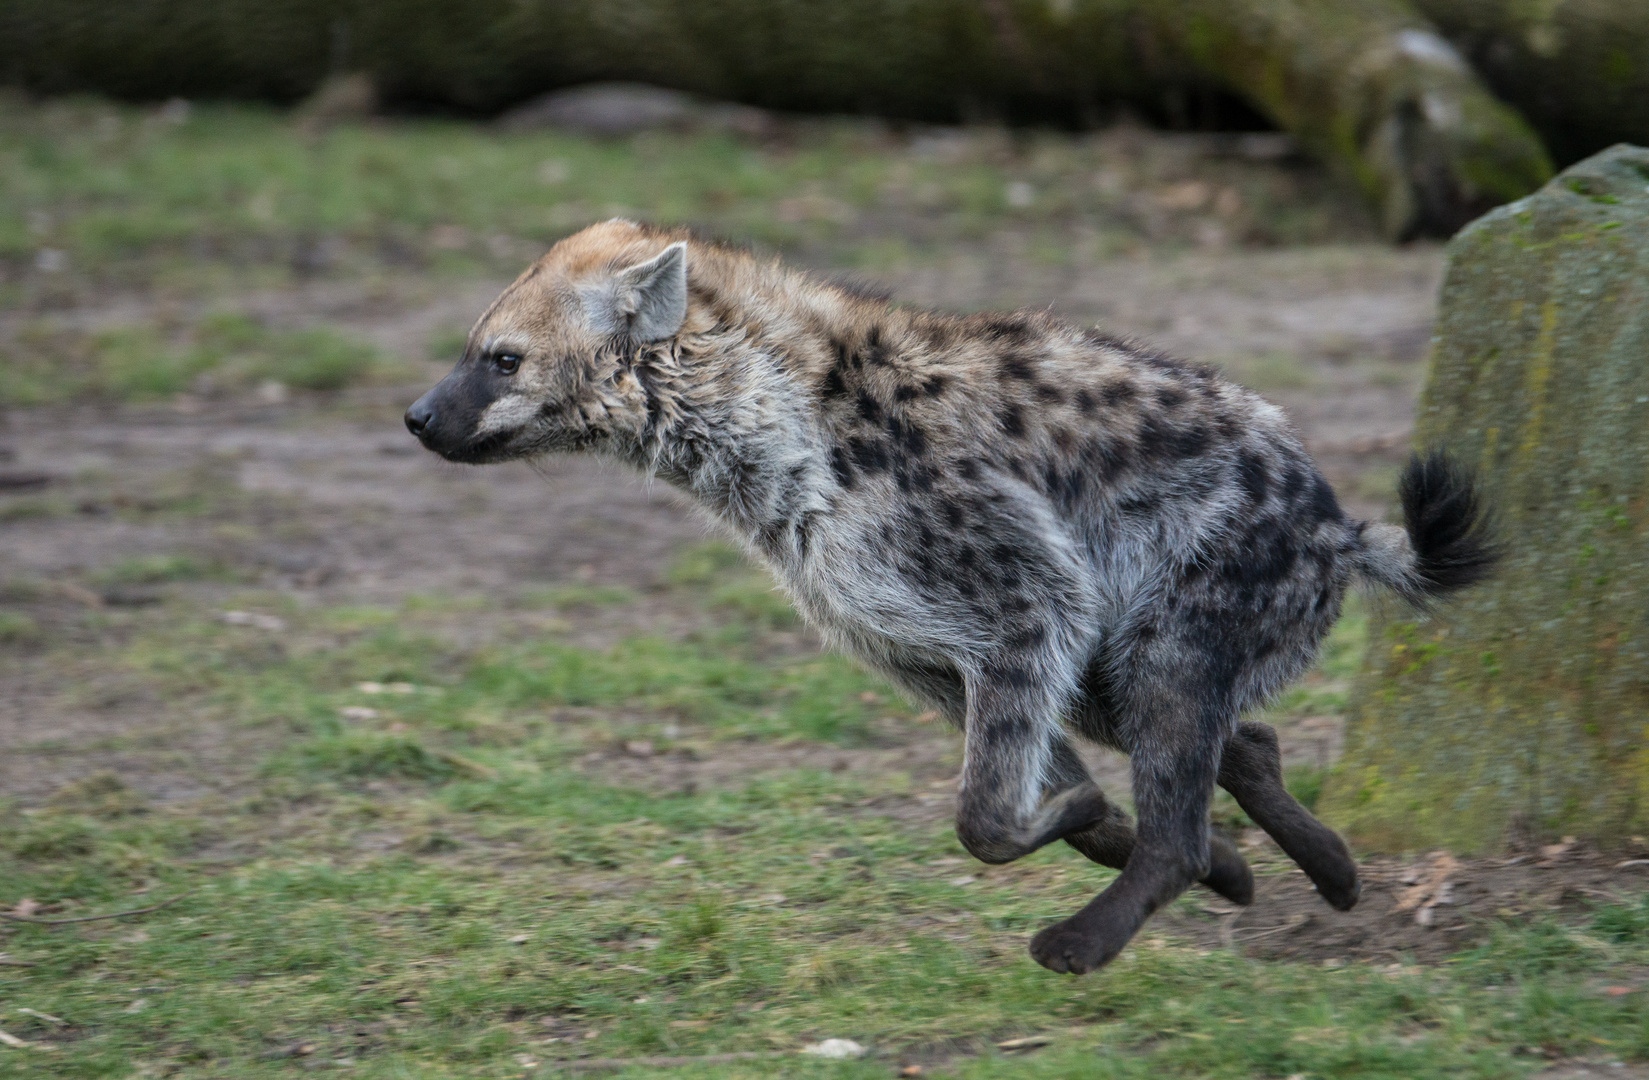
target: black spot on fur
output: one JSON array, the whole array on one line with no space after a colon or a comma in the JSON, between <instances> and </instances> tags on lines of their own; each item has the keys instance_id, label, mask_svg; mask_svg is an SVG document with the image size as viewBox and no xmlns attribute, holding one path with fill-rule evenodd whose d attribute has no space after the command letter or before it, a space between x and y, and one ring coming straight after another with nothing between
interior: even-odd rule
<instances>
[{"instance_id":1,"label":"black spot on fur","mask_svg":"<svg viewBox=\"0 0 1649 1080\"><path fill-rule=\"evenodd\" d=\"M1160 505L1160 500L1157 496L1149 494L1140 494L1121 500L1117 504L1117 509L1120 514L1129 517L1149 517L1155 515Z\"/></svg>"},{"instance_id":2,"label":"black spot on fur","mask_svg":"<svg viewBox=\"0 0 1649 1080\"><path fill-rule=\"evenodd\" d=\"M887 429L895 444L903 449L913 457L921 458L927 452L927 442L925 434L917 425L909 421L902 421L898 416L888 416Z\"/></svg>"},{"instance_id":3,"label":"black spot on fur","mask_svg":"<svg viewBox=\"0 0 1649 1080\"><path fill-rule=\"evenodd\" d=\"M1299 496L1305 487L1307 477L1305 471L1297 461L1291 461L1284 473L1281 488L1284 501L1292 504Z\"/></svg>"},{"instance_id":4,"label":"black spot on fur","mask_svg":"<svg viewBox=\"0 0 1649 1080\"><path fill-rule=\"evenodd\" d=\"M941 502L941 510L949 526L953 529L959 529L965 524L966 518L965 512L959 504L948 499Z\"/></svg>"},{"instance_id":5,"label":"black spot on fur","mask_svg":"<svg viewBox=\"0 0 1649 1080\"><path fill-rule=\"evenodd\" d=\"M1056 404L1064 401L1064 395L1058 388L1044 383L1038 383L1035 388L1035 392L1038 398L1047 403Z\"/></svg>"},{"instance_id":6,"label":"black spot on fur","mask_svg":"<svg viewBox=\"0 0 1649 1080\"><path fill-rule=\"evenodd\" d=\"M1100 437L1088 440L1084 445L1081 454L1081 460L1086 467L1096 473L1101 482L1110 483L1127 468L1131 460L1131 453L1128 444L1122 441Z\"/></svg>"},{"instance_id":7,"label":"black spot on fur","mask_svg":"<svg viewBox=\"0 0 1649 1080\"><path fill-rule=\"evenodd\" d=\"M1243 451L1238 456L1236 468L1239 482L1251 503L1258 504L1264 501L1267 492L1269 480L1265 464L1258 456L1248 451Z\"/></svg>"},{"instance_id":8,"label":"black spot on fur","mask_svg":"<svg viewBox=\"0 0 1649 1080\"><path fill-rule=\"evenodd\" d=\"M1117 379L1109 382L1101 388L1100 393L1105 405L1109 407L1115 407L1124 402L1132 400L1137 394L1137 388L1131 383L1125 380Z\"/></svg>"},{"instance_id":9,"label":"black spot on fur","mask_svg":"<svg viewBox=\"0 0 1649 1080\"><path fill-rule=\"evenodd\" d=\"M846 396L847 390L840 368L832 367L821 382L821 394L827 398Z\"/></svg>"},{"instance_id":10,"label":"black spot on fur","mask_svg":"<svg viewBox=\"0 0 1649 1080\"><path fill-rule=\"evenodd\" d=\"M879 325L872 325L867 334L865 346L857 353L857 358L866 366L882 366L887 364L888 349L884 343L883 328Z\"/></svg>"},{"instance_id":11,"label":"black spot on fur","mask_svg":"<svg viewBox=\"0 0 1649 1080\"><path fill-rule=\"evenodd\" d=\"M936 374L931 376L924 382L922 389L929 398L935 398L941 395L948 385L949 379L944 375Z\"/></svg>"},{"instance_id":12,"label":"black spot on fur","mask_svg":"<svg viewBox=\"0 0 1649 1080\"><path fill-rule=\"evenodd\" d=\"M992 339L1012 344L1024 344L1034 337L1034 329L1027 317L1019 313L985 316L982 328L986 336Z\"/></svg>"},{"instance_id":13,"label":"black spot on fur","mask_svg":"<svg viewBox=\"0 0 1649 1080\"><path fill-rule=\"evenodd\" d=\"M868 423L875 424L880 422L882 415L881 405L866 391L861 389L857 396L857 406L860 416Z\"/></svg>"},{"instance_id":14,"label":"black spot on fur","mask_svg":"<svg viewBox=\"0 0 1649 1080\"><path fill-rule=\"evenodd\" d=\"M1342 520L1344 516L1331 487L1322 475L1314 472L1312 477L1311 488L1306 507L1309 516L1314 522Z\"/></svg>"},{"instance_id":15,"label":"black spot on fur","mask_svg":"<svg viewBox=\"0 0 1649 1080\"><path fill-rule=\"evenodd\" d=\"M1143 456L1169 461L1190 458L1202 453L1208 448L1211 438L1208 429L1200 424L1176 425L1157 415L1147 414L1140 424L1139 445Z\"/></svg>"},{"instance_id":16,"label":"black spot on fur","mask_svg":"<svg viewBox=\"0 0 1649 1080\"><path fill-rule=\"evenodd\" d=\"M1003 430L1009 435L1016 438L1022 438L1025 434L1025 428L1022 407L1017 404L1010 404L1003 407L998 413L998 420Z\"/></svg>"},{"instance_id":17,"label":"black spot on fur","mask_svg":"<svg viewBox=\"0 0 1649 1080\"><path fill-rule=\"evenodd\" d=\"M974 458L962 458L957 464L958 474L965 480L972 482L979 478L979 460Z\"/></svg>"},{"instance_id":18,"label":"black spot on fur","mask_svg":"<svg viewBox=\"0 0 1649 1080\"><path fill-rule=\"evenodd\" d=\"M1172 386L1158 388L1155 394L1157 403L1163 408L1171 410L1183 404L1186 400L1186 394L1181 390Z\"/></svg>"},{"instance_id":19,"label":"black spot on fur","mask_svg":"<svg viewBox=\"0 0 1649 1080\"><path fill-rule=\"evenodd\" d=\"M1044 624L1034 623L1009 635L1004 643L1010 648L1018 650L1031 649L1043 643L1047 636L1047 630Z\"/></svg>"},{"instance_id":20,"label":"black spot on fur","mask_svg":"<svg viewBox=\"0 0 1649 1080\"><path fill-rule=\"evenodd\" d=\"M1029 381L1035 378L1035 372L1032 361L1024 355L1011 351L999 359L999 366L1002 377L1022 381Z\"/></svg>"},{"instance_id":21,"label":"black spot on fur","mask_svg":"<svg viewBox=\"0 0 1649 1080\"><path fill-rule=\"evenodd\" d=\"M897 403L905 403L916 398L920 392L919 388L908 385L899 385L894 392L894 398Z\"/></svg>"},{"instance_id":22,"label":"black spot on fur","mask_svg":"<svg viewBox=\"0 0 1649 1080\"><path fill-rule=\"evenodd\" d=\"M856 437L848 440L848 452L853 462L859 469L872 474L887 471L890 461L886 446L881 440L873 439L867 440Z\"/></svg>"},{"instance_id":23,"label":"black spot on fur","mask_svg":"<svg viewBox=\"0 0 1649 1080\"><path fill-rule=\"evenodd\" d=\"M1436 596L1476 583L1489 576L1502 556L1492 537L1492 527L1481 507L1478 491L1471 476L1443 452L1434 450L1425 456L1413 455L1400 477L1398 489L1405 522L1416 557L1416 570L1425 593Z\"/></svg>"},{"instance_id":24,"label":"black spot on fur","mask_svg":"<svg viewBox=\"0 0 1649 1080\"><path fill-rule=\"evenodd\" d=\"M1003 687L1014 689L1029 689L1033 684L1033 675L1030 669L1017 664L995 664L986 666L984 672L985 676Z\"/></svg>"},{"instance_id":25,"label":"black spot on fur","mask_svg":"<svg viewBox=\"0 0 1649 1080\"><path fill-rule=\"evenodd\" d=\"M1097 404L1094 398L1085 388L1077 392L1075 396L1075 403L1080 413L1085 416L1089 416L1093 414Z\"/></svg>"}]
</instances>

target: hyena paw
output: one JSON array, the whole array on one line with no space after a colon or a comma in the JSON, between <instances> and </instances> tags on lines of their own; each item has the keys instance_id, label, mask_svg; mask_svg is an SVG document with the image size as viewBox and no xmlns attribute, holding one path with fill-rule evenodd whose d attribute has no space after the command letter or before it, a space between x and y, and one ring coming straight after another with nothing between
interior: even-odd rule
<instances>
[{"instance_id":1,"label":"hyena paw","mask_svg":"<svg viewBox=\"0 0 1649 1080\"><path fill-rule=\"evenodd\" d=\"M1252 903L1254 896L1254 880L1252 872L1245 860L1231 843L1218 835L1211 835L1210 840L1210 869L1208 874L1201 879L1201 883L1232 903L1241 906L1247 906Z\"/></svg>"},{"instance_id":2,"label":"hyena paw","mask_svg":"<svg viewBox=\"0 0 1649 1080\"><path fill-rule=\"evenodd\" d=\"M1337 910L1346 911L1355 906L1360 896L1360 882L1356 864L1348 855L1340 859L1327 859L1312 868L1311 877L1317 890L1324 900Z\"/></svg>"},{"instance_id":3,"label":"hyena paw","mask_svg":"<svg viewBox=\"0 0 1649 1080\"><path fill-rule=\"evenodd\" d=\"M1073 917L1046 927L1032 938L1029 950L1032 958L1049 970L1061 973L1083 974L1096 970L1111 961L1127 943L1133 934L1113 933L1104 925Z\"/></svg>"}]
</instances>

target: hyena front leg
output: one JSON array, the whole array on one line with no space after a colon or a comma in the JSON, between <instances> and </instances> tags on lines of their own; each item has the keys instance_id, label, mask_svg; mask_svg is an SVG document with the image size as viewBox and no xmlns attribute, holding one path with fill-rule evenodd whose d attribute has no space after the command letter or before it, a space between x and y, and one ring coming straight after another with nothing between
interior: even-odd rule
<instances>
[{"instance_id":1,"label":"hyena front leg","mask_svg":"<svg viewBox=\"0 0 1649 1080\"><path fill-rule=\"evenodd\" d=\"M1123 869L1131 855L1136 842L1134 827L1126 812L1107 802L1105 817L1088 828L1062 837L1066 843L1094 862L1115 869ZM1211 831L1209 837L1210 864L1208 873L1199 879L1201 883L1231 902L1245 906L1252 902L1254 887L1253 875L1245 860L1229 840ZM1050 787L1068 787L1089 779L1091 775L1068 740L1060 739L1055 745Z\"/></svg>"},{"instance_id":2,"label":"hyena front leg","mask_svg":"<svg viewBox=\"0 0 1649 1080\"><path fill-rule=\"evenodd\" d=\"M966 715L964 723L964 761L958 797L957 836L972 855L987 863L1007 863L1058 839L1115 821L1116 812L1084 770L1061 774L1055 769L1056 746L1064 742L1059 722L1061 704L1047 689L1052 680L1033 659L1017 657L981 666L977 673L966 676Z\"/></svg>"},{"instance_id":3,"label":"hyena front leg","mask_svg":"<svg viewBox=\"0 0 1649 1080\"><path fill-rule=\"evenodd\" d=\"M1137 841L1119 877L1078 913L1037 933L1029 948L1034 959L1054 971L1080 973L1096 970L1116 956L1153 912L1173 900L1195 881L1209 876L1212 866L1207 812L1220 760L1222 743L1234 711L1225 699L1209 694L1218 681L1201 678L1200 665L1174 657L1178 663L1155 665L1156 670L1130 678L1124 703L1126 730L1133 732L1132 775L1139 821Z\"/></svg>"},{"instance_id":4,"label":"hyena front leg","mask_svg":"<svg viewBox=\"0 0 1649 1080\"><path fill-rule=\"evenodd\" d=\"M1277 735L1268 724L1244 721L1226 744L1218 776L1219 784L1232 794L1241 808L1305 871L1327 903L1340 910L1348 910L1356 904L1360 891L1357 867L1341 837L1319 821L1290 795L1284 786Z\"/></svg>"}]
</instances>

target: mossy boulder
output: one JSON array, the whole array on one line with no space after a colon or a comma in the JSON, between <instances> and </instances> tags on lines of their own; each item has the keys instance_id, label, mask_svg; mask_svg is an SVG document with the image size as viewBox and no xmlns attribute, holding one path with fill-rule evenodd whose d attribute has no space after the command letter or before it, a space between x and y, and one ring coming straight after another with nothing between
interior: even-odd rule
<instances>
[{"instance_id":1,"label":"mossy boulder","mask_svg":"<svg viewBox=\"0 0 1649 1080\"><path fill-rule=\"evenodd\" d=\"M1534 195L1494 211L1465 228L1451 243L1429 375L1418 408L1416 445L1445 447L1478 472L1506 555L1497 576L1423 617L1391 604L1377 617L1354 703L1345 752L1323 794L1325 814L1367 847L1396 850L1441 846L1470 851L1566 832L1605 842L1649 830L1649 149L1621 144L1573 166Z\"/></svg>"}]
</instances>

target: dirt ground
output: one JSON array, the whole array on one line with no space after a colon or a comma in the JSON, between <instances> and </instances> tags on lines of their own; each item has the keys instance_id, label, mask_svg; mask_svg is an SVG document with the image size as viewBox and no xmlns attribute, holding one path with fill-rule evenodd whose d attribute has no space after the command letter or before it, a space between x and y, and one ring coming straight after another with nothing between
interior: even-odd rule
<instances>
[{"instance_id":1,"label":"dirt ground","mask_svg":"<svg viewBox=\"0 0 1649 1080\"><path fill-rule=\"evenodd\" d=\"M0 509L6 578L45 583L31 606L44 623L94 605L116 613L154 600L141 586L99 585L98 570L129 557L191 551L236 569L234 583L191 582L186 594L205 610L250 581L301 604L394 603L410 595L507 598L531 587L576 582L648 586L683 548L705 539L707 528L672 491L584 460L473 469L444 463L418 449L398 417L423 382L348 392L342 399L180 401L146 408L18 410L0 425ZM1038 305L1220 364L1286 407L1354 514L1383 515L1392 471L1405 449L1442 259L1437 248L1420 248L1342 247L1196 255L1055 269L1010 252L974 251L885 280L900 301L956 308ZM1234 944L1253 955L1330 961L1433 961L1480 938L1487 917L1554 909L1643 889L1646 867L1578 848L1438 867L1433 858L1368 860L1364 901L1353 913L1333 913L1258 834L1245 838L1263 876L1258 903L1240 912L1208 897L1195 915L1175 914L1156 928L1210 946ZM160 702L101 697L91 671L83 695L50 694L51 673L24 665L0 701L0 793L28 806L85 773L112 768L153 799L187 798L235 783L247 733L204 731ZM591 754L581 765L614 781L673 790L698 789L802 764L910 774L919 793L858 808L856 812L939 819L949 814L958 751L953 734L927 729L866 750L732 743L705 755ZM393 355L420 357L432 334L465 326L504 282L440 283L414 276L365 289L331 282L246 298L248 307L284 324L336 323ZM1317 716L1282 731L1289 760L1325 764L1338 749L1338 721ZM232 516L122 513L203 492L238 507ZM568 614L590 643L621 631L606 613ZM119 297L72 313L90 326L113 317L135 301ZM1125 763L1096 755L1093 763L1107 787L1126 794ZM674 617L664 610L648 613L653 633ZM468 631L482 638L497 630L478 617ZM439 376L440 365L421 360L424 380ZM28 512L28 500L59 512Z\"/></svg>"},{"instance_id":2,"label":"dirt ground","mask_svg":"<svg viewBox=\"0 0 1649 1080\"><path fill-rule=\"evenodd\" d=\"M588 460L562 460L477 469L445 463L422 451L402 428L398 415L424 382L324 398L194 400L142 408L18 410L0 422L0 501L7 579L47 583L33 616L44 624L64 621L89 600L122 611L156 598L153 588L97 585L99 571L123 560L181 552L232 569L236 588L252 580L304 604L395 603L409 595L508 597L530 587L573 581L644 586L656 580L676 552L707 537L707 527L671 490ZM1047 304L1070 319L1149 339L1183 354L1215 361L1288 408L1354 514L1383 514L1391 470L1404 450L1441 261L1437 249L1368 246L1245 252L1052 268L1012 251L973 250L887 280L899 301L961 309ZM214 740L168 716L162 704L124 700L42 713L49 673L27 667L0 703L0 792L36 801L83 769L118 768L159 798L201 791L201 768L132 759L135 742L185 743L212 757ZM370 340L388 356L407 357L432 381L443 367L421 359L432 335L464 327L505 282L446 283L412 275L367 286L330 281L244 298L243 307L279 325L329 324ZM1339 741L1333 723L1289 735L1290 758L1321 765ZM141 299L115 296L68 312L71 321L93 327L129 315ZM233 507L228 513L165 513L190 497ZM204 608L231 586L200 582L187 591ZM610 617L585 616L583 630L598 637L612 631ZM15 752L45 741L56 751L48 756ZM1114 761L1103 769L1114 786L1127 780ZM115 735L125 750L92 751Z\"/></svg>"}]
</instances>

